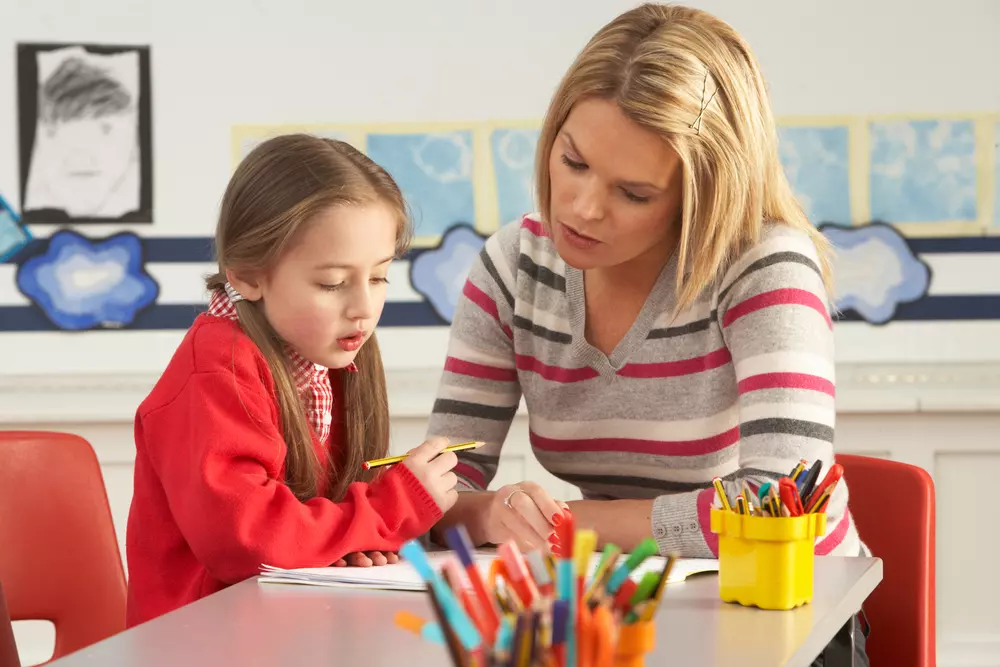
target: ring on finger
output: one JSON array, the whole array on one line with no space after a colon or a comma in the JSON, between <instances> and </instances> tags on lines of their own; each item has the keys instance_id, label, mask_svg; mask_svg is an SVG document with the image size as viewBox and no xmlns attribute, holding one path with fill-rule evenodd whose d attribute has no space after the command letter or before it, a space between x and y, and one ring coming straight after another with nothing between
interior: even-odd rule
<instances>
[{"instance_id":1,"label":"ring on finger","mask_svg":"<svg viewBox=\"0 0 1000 667\"><path fill-rule=\"evenodd\" d=\"M514 509L511 502L512 498L515 494L519 492L528 495L525 491L518 486L515 486L510 492L504 500L503 503L507 508L512 510Z\"/></svg>"}]
</instances>

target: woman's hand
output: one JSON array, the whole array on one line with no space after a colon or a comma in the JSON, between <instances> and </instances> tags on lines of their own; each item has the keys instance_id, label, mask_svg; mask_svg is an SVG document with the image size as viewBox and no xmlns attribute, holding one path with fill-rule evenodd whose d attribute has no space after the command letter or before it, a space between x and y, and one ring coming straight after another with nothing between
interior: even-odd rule
<instances>
[{"instance_id":1,"label":"woman's hand","mask_svg":"<svg viewBox=\"0 0 1000 667\"><path fill-rule=\"evenodd\" d=\"M333 567L365 567L380 566L399 562L398 554L394 552L369 551L367 552L357 552L349 554L344 558L340 559L333 564Z\"/></svg>"},{"instance_id":2,"label":"woman's hand","mask_svg":"<svg viewBox=\"0 0 1000 667\"><path fill-rule=\"evenodd\" d=\"M553 500L544 489L534 482L521 482L517 484L505 486L494 492L483 516L483 534L487 542L497 544L513 539L521 550L541 550L547 552L559 545L553 528L561 522L566 505Z\"/></svg>"}]
</instances>

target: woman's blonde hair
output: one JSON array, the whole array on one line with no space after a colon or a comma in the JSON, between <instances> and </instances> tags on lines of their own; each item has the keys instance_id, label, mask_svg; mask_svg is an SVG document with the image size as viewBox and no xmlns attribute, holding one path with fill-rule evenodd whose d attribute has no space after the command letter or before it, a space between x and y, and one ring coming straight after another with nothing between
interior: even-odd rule
<instances>
[{"instance_id":1,"label":"woman's blonde hair","mask_svg":"<svg viewBox=\"0 0 1000 667\"><path fill-rule=\"evenodd\" d=\"M681 158L683 195L677 276L678 310L690 305L734 260L760 240L765 222L777 220L807 233L816 245L827 290L832 292L829 246L824 236L811 224L796 200L779 161L777 132L761 71L748 45L732 27L707 12L686 7L649 3L626 12L602 28L583 49L565 75L549 106L538 143L536 174L539 209L547 221L551 202L549 160L556 137L575 104L589 98L614 100L628 118L662 137Z\"/></svg>"},{"instance_id":2,"label":"woman's blonde hair","mask_svg":"<svg viewBox=\"0 0 1000 667\"><path fill-rule=\"evenodd\" d=\"M388 172L347 143L301 134L290 134L267 140L246 156L233 175L223 198L215 239L219 271L205 280L209 290L224 290L227 268L238 274L269 270L315 215L331 206L386 205L395 213L398 227L396 253L404 253L412 234L403 196ZM313 445L312 434L281 340L264 315L259 303L245 300L235 302L241 328L259 348L266 359L275 384L286 450L285 482L301 501L316 496L318 472L328 469L327 497L336 501L342 499L349 484L370 478L362 470L362 461L385 456L389 447L389 422L385 376L377 340L374 333L354 358L358 373L331 372L331 382L341 382L344 404L334 407L343 418L343 432L331 436L342 443L330 461L321 461Z\"/></svg>"}]
</instances>

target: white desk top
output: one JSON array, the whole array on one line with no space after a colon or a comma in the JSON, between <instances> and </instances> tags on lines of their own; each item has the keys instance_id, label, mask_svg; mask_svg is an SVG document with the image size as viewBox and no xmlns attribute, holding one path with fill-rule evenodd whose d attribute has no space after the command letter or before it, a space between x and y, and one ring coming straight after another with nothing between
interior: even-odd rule
<instances>
[{"instance_id":1,"label":"white desk top","mask_svg":"<svg viewBox=\"0 0 1000 667\"><path fill-rule=\"evenodd\" d=\"M364 591L258 583L250 580L53 662L54 667L221 667L335 666L348 665L412 667L449 665L446 648L426 642L392 624L395 611L405 609L431 619L432 613L425 593ZM667 589L657 619L657 646L646 665L671 664L729 667L807 667L882 580L882 563L880 559L816 557L814 603L786 612L757 610L723 603L718 598L717 574L701 575Z\"/></svg>"}]
</instances>

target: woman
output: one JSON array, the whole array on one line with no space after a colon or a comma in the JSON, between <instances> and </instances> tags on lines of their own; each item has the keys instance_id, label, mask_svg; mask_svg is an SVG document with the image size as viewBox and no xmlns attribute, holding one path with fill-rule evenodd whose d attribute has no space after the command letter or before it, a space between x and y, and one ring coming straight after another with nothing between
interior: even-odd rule
<instances>
[{"instance_id":1,"label":"woman","mask_svg":"<svg viewBox=\"0 0 1000 667\"><path fill-rule=\"evenodd\" d=\"M477 543L496 543L513 538L529 549L551 543L562 505L530 481L486 492L521 395L526 399L534 454L553 475L578 485L585 499L568 503L577 523L627 550L652 534L662 552L675 551L686 557L714 557L718 541L708 528L714 477L723 477L732 497L744 480L757 484L787 475L800 459L833 464L834 358L827 245L797 205L778 158L776 129L760 70L746 43L731 27L707 13L683 7L647 4L619 16L594 36L567 72L549 107L539 141L536 168L540 213L504 227L488 240L470 275L453 321L449 354L429 429L431 436L484 440L488 446L459 456L460 498L438 527L464 522ZM841 482L828 505L828 531L816 544L816 553L853 556L865 553L849 514L847 486Z\"/></svg>"}]
</instances>

